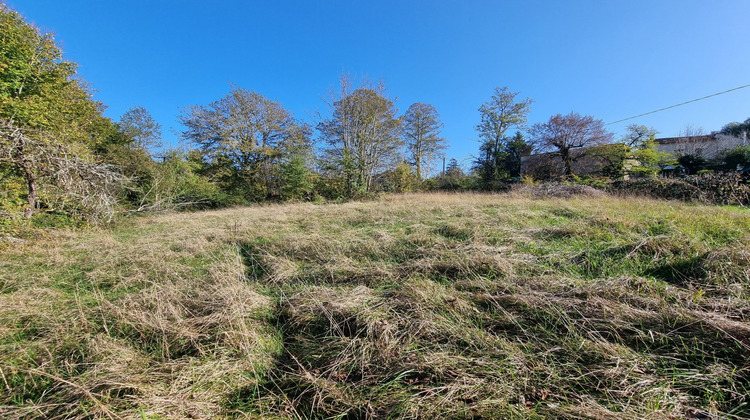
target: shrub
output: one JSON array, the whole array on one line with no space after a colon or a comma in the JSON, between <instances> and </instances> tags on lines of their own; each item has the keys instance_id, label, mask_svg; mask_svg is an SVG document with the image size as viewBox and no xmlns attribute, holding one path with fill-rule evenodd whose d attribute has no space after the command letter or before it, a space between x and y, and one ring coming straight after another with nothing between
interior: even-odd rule
<instances>
[{"instance_id":1,"label":"shrub","mask_svg":"<svg viewBox=\"0 0 750 420\"><path fill-rule=\"evenodd\" d=\"M738 205L746 206L750 204L750 178L737 173L704 173L679 179L671 178L627 180L613 182L611 186L611 191L620 193L644 195L656 198L689 201L696 201L711 204Z\"/></svg>"},{"instance_id":2,"label":"shrub","mask_svg":"<svg viewBox=\"0 0 750 420\"><path fill-rule=\"evenodd\" d=\"M732 171L736 170L740 167L745 169L750 167L750 146L739 146L725 151L717 160L715 166L719 169Z\"/></svg>"},{"instance_id":3,"label":"shrub","mask_svg":"<svg viewBox=\"0 0 750 420\"><path fill-rule=\"evenodd\" d=\"M408 164L402 162L392 170L386 171L378 181L381 191L390 192L402 193L414 191L420 189L420 185L421 181L416 174Z\"/></svg>"},{"instance_id":4,"label":"shrub","mask_svg":"<svg viewBox=\"0 0 750 420\"><path fill-rule=\"evenodd\" d=\"M678 163L684 168L685 172L689 175L693 175L706 168L708 164L708 160L702 156L694 154L686 154L678 157Z\"/></svg>"},{"instance_id":5,"label":"shrub","mask_svg":"<svg viewBox=\"0 0 750 420\"><path fill-rule=\"evenodd\" d=\"M290 200L299 200L310 196L313 189L313 185L311 180L312 175L308 164L303 156L298 155L292 157L286 162L282 164L281 169L282 181L281 194L283 199Z\"/></svg>"}]
</instances>

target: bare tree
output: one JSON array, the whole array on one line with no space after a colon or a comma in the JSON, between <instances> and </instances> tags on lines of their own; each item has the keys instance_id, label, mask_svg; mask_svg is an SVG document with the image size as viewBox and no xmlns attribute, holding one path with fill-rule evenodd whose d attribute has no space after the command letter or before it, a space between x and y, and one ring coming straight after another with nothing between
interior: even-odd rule
<instances>
[{"instance_id":1,"label":"bare tree","mask_svg":"<svg viewBox=\"0 0 750 420\"><path fill-rule=\"evenodd\" d=\"M161 126L152 116L147 109L141 106L137 106L127 110L120 118L120 126L123 132L132 139L136 148L146 150L161 146L159 141L162 135Z\"/></svg>"},{"instance_id":2,"label":"bare tree","mask_svg":"<svg viewBox=\"0 0 750 420\"><path fill-rule=\"evenodd\" d=\"M438 113L433 105L420 103L414 103L408 109L401 119L403 127L403 136L405 140L407 150L411 156L411 164L415 167L417 178L421 181L423 178L423 170L439 153L447 147L447 140L439 135L443 126Z\"/></svg>"},{"instance_id":3,"label":"bare tree","mask_svg":"<svg viewBox=\"0 0 750 420\"><path fill-rule=\"evenodd\" d=\"M564 165L564 175L572 175L572 163L586 155L585 148L611 142L612 134L603 128L603 122L590 116L583 116L574 112L567 115L558 114L551 117L548 122L534 124L531 129L532 141L538 150L544 152L550 152L560 157ZM573 150L578 150L574 155Z\"/></svg>"},{"instance_id":4,"label":"bare tree","mask_svg":"<svg viewBox=\"0 0 750 420\"><path fill-rule=\"evenodd\" d=\"M678 133L678 137L687 137L702 136L706 134L704 128L695 126L692 124L686 124Z\"/></svg>"},{"instance_id":5,"label":"bare tree","mask_svg":"<svg viewBox=\"0 0 750 420\"><path fill-rule=\"evenodd\" d=\"M44 189L53 190L51 196L58 197L61 210L68 210L90 220L109 220L114 215L117 201L117 194L125 180L113 166L85 160L86 150L74 150L75 143L66 143L43 132L22 129L5 120L0 125L0 163L8 164L25 179L28 188L27 207L24 212L25 217L30 218L35 212L40 191Z\"/></svg>"}]
</instances>

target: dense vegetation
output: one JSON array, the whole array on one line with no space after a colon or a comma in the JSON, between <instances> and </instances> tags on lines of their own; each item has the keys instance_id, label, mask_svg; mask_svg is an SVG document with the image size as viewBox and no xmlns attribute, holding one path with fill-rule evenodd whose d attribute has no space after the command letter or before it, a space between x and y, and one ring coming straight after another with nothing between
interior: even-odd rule
<instances>
[{"instance_id":1,"label":"dense vegetation","mask_svg":"<svg viewBox=\"0 0 750 420\"><path fill-rule=\"evenodd\" d=\"M185 107L180 116L186 148L171 151L160 143L161 127L144 107L134 106L115 122L103 116L104 105L93 100L85 82L76 75L76 64L65 60L53 37L26 23L21 16L3 4L0 12L0 233L20 225L76 225L82 221L105 222L122 213L211 208L271 200L342 200L370 196L378 192L403 192L423 190L506 190L521 177L521 159L533 151L546 152L563 163L567 182L577 182L571 164L582 157L594 156L603 162L597 182L606 184L625 175L653 177L668 165L677 165L676 157L655 151L653 128L634 125L620 142L611 144L612 136L597 119L575 113L552 116L548 122L525 126L533 101L505 88L497 88L489 100L481 105L476 129L482 144L468 174L454 160L435 177L435 163L447 146L438 110L430 104L414 103L401 116L382 83L354 82L345 74L327 102L329 111L314 126L295 117L279 102L254 91L232 85L227 95L208 104ZM712 161L691 155L681 156L679 162L688 172L727 171L750 166L748 147L739 147ZM747 123L731 123L721 131L741 135Z\"/></svg>"}]
</instances>

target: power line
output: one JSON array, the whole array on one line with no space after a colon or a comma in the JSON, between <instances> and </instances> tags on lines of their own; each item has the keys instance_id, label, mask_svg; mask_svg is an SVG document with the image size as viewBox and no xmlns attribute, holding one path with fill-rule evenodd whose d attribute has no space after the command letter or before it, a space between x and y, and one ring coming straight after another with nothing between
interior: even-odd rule
<instances>
[{"instance_id":1,"label":"power line","mask_svg":"<svg viewBox=\"0 0 750 420\"><path fill-rule=\"evenodd\" d=\"M702 100L734 91L745 88L750 87L750 84L745 85L734 88L702 97L659 109L634 116L611 122L604 124L605 126L614 124L633 119L666 110L684 105Z\"/></svg>"}]
</instances>

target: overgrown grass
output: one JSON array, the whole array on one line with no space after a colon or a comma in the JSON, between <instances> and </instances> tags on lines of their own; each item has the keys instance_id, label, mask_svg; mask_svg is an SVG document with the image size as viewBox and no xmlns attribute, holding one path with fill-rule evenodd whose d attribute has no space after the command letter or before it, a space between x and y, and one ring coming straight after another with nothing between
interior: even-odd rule
<instances>
[{"instance_id":1,"label":"overgrown grass","mask_svg":"<svg viewBox=\"0 0 750 420\"><path fill-rule=\"evenodd\" d=\"M3 418L480 418L750 418L750 214L746 209L607 197L542 198L522 195L411 194L367 202L277 205L134 219L110 231L59 231L21 243L0 244L0 413Z\"/></svg>"}]
</instances>

